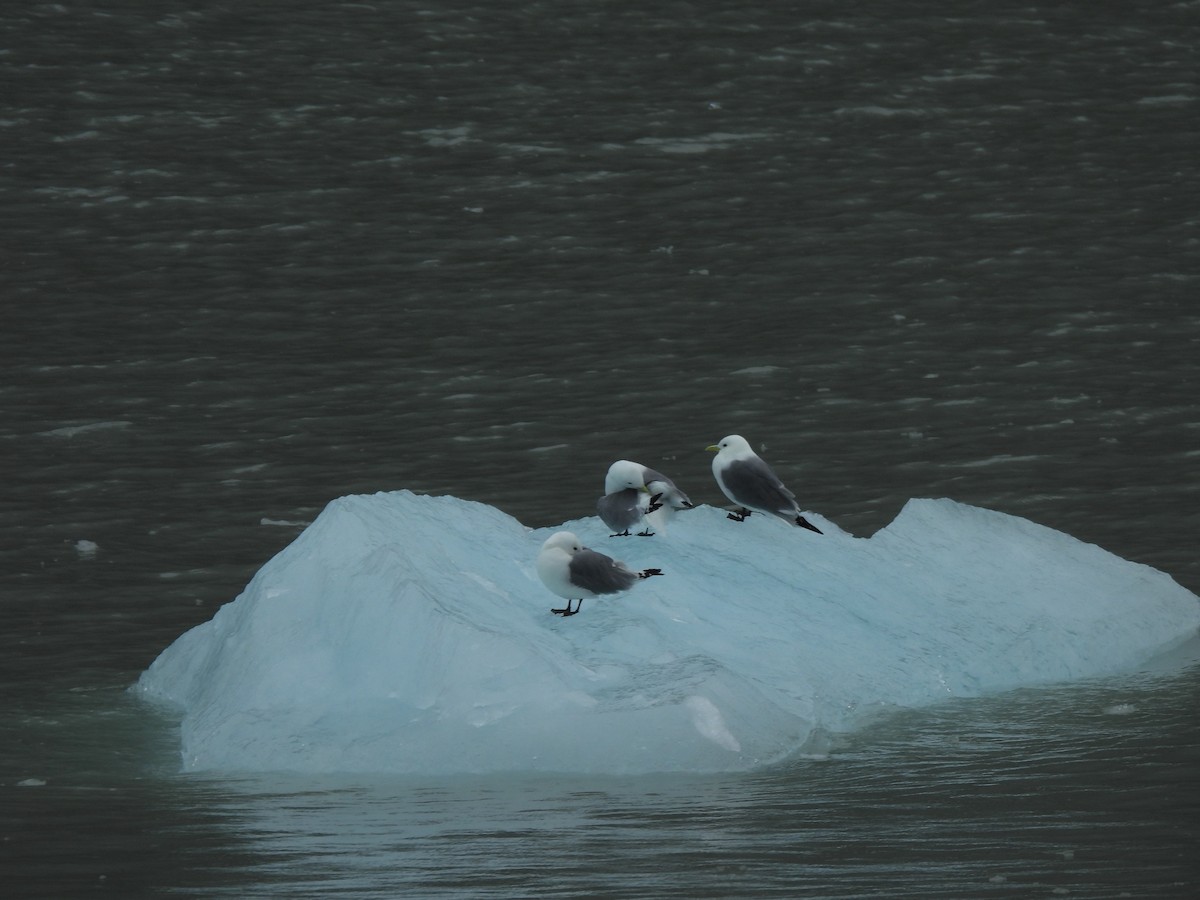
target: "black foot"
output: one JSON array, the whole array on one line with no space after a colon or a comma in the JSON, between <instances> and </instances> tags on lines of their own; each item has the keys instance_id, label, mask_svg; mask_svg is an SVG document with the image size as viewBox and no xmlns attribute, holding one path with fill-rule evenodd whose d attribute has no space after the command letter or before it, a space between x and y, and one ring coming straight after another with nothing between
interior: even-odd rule
<instances>
[{"instance_id":1,"label":"black foot","mask_svg":"<svg viewBox=\"0 0 1200 900\"><path fill-rule=\"evenodd\" d=\"M752 514L751 510L744 508L736 512L732 512L728 513L727 518L738 522L743 522Z\"/></svg>"},{"instance_id":2,"label":"black foot","mask_svg":"<svg viewBox=\"0 0 1200 900\"><path fill-rule=\"evenodd\" d=\"M649 568L638 573L638 578L646 578L663 574L662 570L657 568Z\"/></svg>"},{"instance_id":3,"label":"black foot","mask_svg":"<svg viewBox=\"0 0 1200 900\"><path fill-rule=\"evenodd\" d=\"M568 600L566 607L563 609L552 609L550 610L553 614L560 615L564 617L575 615L580 611L582 604L582 599L578 599L578 605L573 611L571 608L571 600Z\"/></svg>"},{"instance_id":4,"label":"black foot","mask_svg":"<svg viewBox=\"0 0 1200 900\"><path fill-rule=\"evenodd\" d=\"M822 531L810 523L802 516L798 515L795 521L798 526L802 527L820 534L824 533Z\"/></svg>"},{"instance_id":5,"label":"black foot","mask_svg":"<svg viewBox=\"0 0 1200 900\"><path fill-rule=\"evenodd\" d=\"M654 532L647 530L637 533L637 536L654 536Z\"/></svg>"},{"instance_id":6,"label":"black foot","mask_svg":"<svg viewBox=\"0 0 1200 900\"><path fill-rule=\"evenodd\" d=\"M610 537L630 536L630 533L628 529L624 531L619 533L611 534Z\"/></svg>"}]
</instances>

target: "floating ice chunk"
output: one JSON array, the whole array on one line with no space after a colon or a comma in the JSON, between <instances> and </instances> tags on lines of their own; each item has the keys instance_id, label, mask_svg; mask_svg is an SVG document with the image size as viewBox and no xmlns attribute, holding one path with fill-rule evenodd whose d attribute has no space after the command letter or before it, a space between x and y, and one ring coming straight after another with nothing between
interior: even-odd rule
<instances>
[{"instance_id":1,"label":"floating ice chunk","mask_svg":"<svg viewBox=\"0 0 1200 900\"><path fill-rule=\"evenodd\" d=\"M852 537L816 514L820 536L761 515L738 525L713 506L691 510L662 541L621 542L595 517L533 531L489 505L402 492L339 498L254 577L241 596L167 648L138 681L139 693L180 707L183 765L192 770L372 771L439 774L488 771L700 772L748 770L802 751L816 737L854 728L879 711L1130 670L1194 637L1200 622L1200 602L1166 575L1026 520L945 500L911 500L893 523L869 539ZM537 578L534 561L545 537L562 527L635 567L656 566L665 571L632 593L594 600L568 620L549 614L558 601Z\"/></svg>"},{"instance_id":2,"label":"floating ice chunk","mask_svg":"<svg viewBox=\"0 0 1200 900\"><path fill-rule=\"evenodd\" d=\"M759 376L766 375L772 375L778 372L786 371L781 367L770 365L748 367L735 370L729 374L734 375Z\"/></svg>"},{"instance_id":3,"label":"floating ice chunk","mask_svg":"<svg viewBox=\"0 0 1200 900\"><path fill-rule=\"evenodd\" d=\"M124 420L88 423L80 425L66 426L39 433L43 436L73 438L79 435L111 430L118 430L130 427L134 423Z\"/></svg>"}]
</instances>

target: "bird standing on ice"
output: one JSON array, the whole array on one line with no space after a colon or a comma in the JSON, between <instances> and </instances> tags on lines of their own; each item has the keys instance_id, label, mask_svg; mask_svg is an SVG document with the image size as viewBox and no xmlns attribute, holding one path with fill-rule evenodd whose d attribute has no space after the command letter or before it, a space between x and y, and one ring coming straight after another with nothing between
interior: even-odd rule
<instances>
[{"instance_id":1,"label":"bird standing on ice","mask_svg":"<svg viewBox=\"0 0 1200 900\"><path fill-rule=\"evenodd\" d=\"M671 479L661 473L629 460L618 460L611 465L605 478L605 495L597 501L597 511L601 519L615 532L612 536L628 536L631 528L644 523L638 536L653 536L653 532L645 521L648 515L658 512L656 517L663 526L671 512L679 509L692 508L693 504L684 492L679 489Z\"/></svg>"},{"instance_id":2,"label":"bird standing on ice","mask_svg":"<svg viewBox=\"0 0 1200 900\"><path fill-rule=\"evenodd\" d=\"M823 533L804 518L792 492L788 490L767 463L754 452L747 441L741 435L730 435L706 449L717 453L712 462L713 474L723 493L742 509L727 516L731 519L742 522L754 511L775 515L790 523L819 533Z\"/></svg>"},{"instance_id":3,"label":"bird standing on ice","mask_svg":"<svg viewBox=\"0 0 1200 900\"><path fill-rule=\"evenodd\" d=\"M545 541L537 559L537 568L539 576L548 589L567 601L565 609L551 609L552 613L566 617L577 614L580 610L583 599L622 592L630 588L641 579L663 574L661 570L656 568L635 571L622 562L583 546L575 534L563 530L553 535ZM579 605L572 610L570 601L578 599Z\"/></svg>"},{"instance_id":4,"label":"bird standing on ice","mask_svg":"<svg viewBox=\"0 0 1200 900\"><path fill-rule=\"evenodd\" d=\"M611 465L606 475L604 494L597 502L597 511L600 517L615 533L609 536L629 536L631 527L643 525L642 530L638 532L639 536L650 536L654 534L644 521L646 514L659 508L659 503L650 493L643 475L644 467L629 460L619 460Z\"/></svg>"},{"instance_id":5,"label":"bird standing on ice","mask_svg":"<svg viewBox=\"0 0 1200 900\"><path fill-rule=\"evenodd\" d=\"M642 476L653 501L661 508L651 517L651 521L657 520L664 529L673 512L684 509L690 509L695 506L685 492L679 489L672 479L658 471L642 466Z\"/></svg>"}]
</instances>

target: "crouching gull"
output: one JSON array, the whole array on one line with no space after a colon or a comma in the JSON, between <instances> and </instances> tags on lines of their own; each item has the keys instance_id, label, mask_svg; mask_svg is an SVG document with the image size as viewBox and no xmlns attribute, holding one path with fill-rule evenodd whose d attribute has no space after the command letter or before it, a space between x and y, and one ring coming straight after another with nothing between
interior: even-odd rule
<instances>
[{"instance_id":1,"label":"crouching gull","mask_svg":"<svg viewBox=\"0 0 1200 900\"><path fill-rule=\"evenodd\" d=\"M630 460L618 460L610 466L605 479L605 494L597 501L597 511L601 519L615 532L612 536L629 536L631 527L642 526L639 536L653 536L653 532L645 521L648 514L659 513L654 519L664 527L668 515L675 510L692 508L693 504L685 493L679 489L671 479L661 473Z\"/></svg>"},{"instance_id":2,"label":"crouching gull","mask_svg":"<svg viewBox=\"0 0 1200 900\"><path fill-rule=\"evenodd\" d=\"M717 453L712 462L713 474L723 493L742 509L729 514L728 518L741 522L754 511L775 515L790 523L819 533L823 533L803 517L793 494L781 481L767 463L754 452L747 441L741 435L730 435L706 449Z\"/></svg>"},{"instance_id":3,"label":"crouching gull","mask_svg":"<svg viewBox=\"0 0 1200 900\"><path fill-rule=\"evenodd\" d=\"M663 574L660 569L652 568L635 571L622 562L583 546L575 533L561 530L545 541L537 559L537 569L539 576L548 589L568 601L564 609L551 609L552 613L566 617L577 614L580 610L583 599L622 592L630 588L641 579ZM571 601L576 599L580 602L575 609L571 609Z\"/></svg>"}]
</instances>

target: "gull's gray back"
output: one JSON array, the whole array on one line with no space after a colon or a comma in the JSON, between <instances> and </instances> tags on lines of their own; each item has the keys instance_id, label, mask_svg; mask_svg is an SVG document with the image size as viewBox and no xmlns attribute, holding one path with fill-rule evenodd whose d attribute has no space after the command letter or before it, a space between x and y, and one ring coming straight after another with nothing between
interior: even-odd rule
<instances>
[{"instance_id":1,"label":"gull's gray back","mask_svg":"<svg viewBox=\"0 0 1200 900\"><path fill-rule=\"evenodd\" d=\"M749 459L731 461L721 473L726 486L737 501L749 507L770 510L789 510L795 508L795 495L787 489L766 463L758 457Z\"/></svg>"},{"instance_id":2,"label":"gull's gray back","mask_svg":"<svg viewBox=\"0 0 1200 900\"><path fill-rule=\"evenodd\" d=\"M638 575L620 562L588 548L584 548L573 555L569 565L569 575L571 583L595 594L608 594L627 590L637 581Z\"/></svg>"},{"instance_id":3,"label":"gull's gray back","mask_svg":"<svg viewBox=\"0 0 1200 900\"><path fill-rule=\"evenodd\" d=\"M642 516L642 511L640 507L640 491L630 488L605 495L597 501L597 511L600 517L609 527L618 532L627 530L640 523Z\"/></svg>"}]
</instances>

